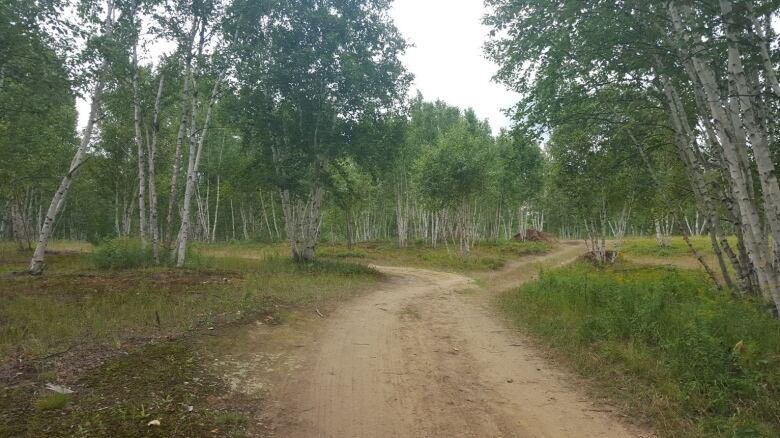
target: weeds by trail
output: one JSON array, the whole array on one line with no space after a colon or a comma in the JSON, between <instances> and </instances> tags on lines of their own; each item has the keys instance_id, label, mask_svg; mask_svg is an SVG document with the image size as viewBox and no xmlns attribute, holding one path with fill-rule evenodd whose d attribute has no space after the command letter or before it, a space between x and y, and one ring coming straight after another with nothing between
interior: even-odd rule
<instances>
[{"instance_id":1,"label":"weeds by trail","mask_svg":"<svg viewBox=\"0 0 780 438\"><path fill-rule=\"evenodd\" d=\"M732 300L728 294L714 290L700 272L663 267L621 266L600 269L581 263L565 268L543 273L540 279L504 296L501 305L508 315L542 339L577 370L596 379L597 386L652 420L655 427L665 436L780 436L780 322L770 316L765 307L759 303Z\"/></svg>"},{"instance_id":2,"label":"weeds by trail","mask_svg":"<svg viewBox=\"0 0 780 438\"><path fill-rule=\"evenodd\" d=\"M326 244L321 248L320 253L323 257L361 262L405 266L454 271L488 271L501 269L508 261L527 255L541 254L548 252L552 249L552 244L545 242L527 242L509 241L481 242L473 247L469 254L460 254L456 248L440 243L436 248L432 248L428 242L409 242L408 248L399 248L395 242L367 242L356 244L350 249L346 245L334 244Z\"/></svg>"}]
</instances>

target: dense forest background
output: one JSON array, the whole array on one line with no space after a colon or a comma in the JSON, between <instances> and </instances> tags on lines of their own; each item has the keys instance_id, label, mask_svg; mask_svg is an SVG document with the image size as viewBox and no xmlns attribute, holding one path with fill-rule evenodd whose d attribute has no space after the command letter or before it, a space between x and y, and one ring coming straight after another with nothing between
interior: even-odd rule
<instances>
[{"instance_id":1,"label":"dense forest background","mask_svg":"<svg viewBox=\"0 0 780 438\"><path fill-rule=\"evenodd\" d=\"M564 239L586 238L606 258L606 240L632 235L655 235L662 246L671 234L709 235L718 258L719 269L729 287L780 299L776 238L780 236L780 192L775 174L777 151L774 122L780 88L775 71L774 2L709 1L694 5L675 2L525 1L491 0L485 22L494 29L485 54L502 66L495 79L526 97L513 109L514 128L496 132L473 111L410 93L411 77L398 58L408 46L388 16L388 1L347 2L334 0L252 2L124 0L70 2L2 2L0 65L0 215L0 237L37 250L30 271L41 272L48 238L99 241L131 236L153 249L154 258L183 266L188 241L288 241L294 259L311 260L320 239L353 242L383 240L451 246L464 254L478 241L523 238L528 229L544 230ZM88 121L77 131L76 97L89 103Z\"/></svg>"}]
</instances>

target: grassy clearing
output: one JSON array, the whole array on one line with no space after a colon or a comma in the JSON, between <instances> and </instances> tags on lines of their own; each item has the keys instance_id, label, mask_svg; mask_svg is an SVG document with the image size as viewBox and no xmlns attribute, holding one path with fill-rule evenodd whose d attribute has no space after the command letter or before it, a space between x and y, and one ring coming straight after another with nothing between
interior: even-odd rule
<instances>
[{"instance_id":1,"label":"grassy clearing","mask_svg":"<svg viewBox=\"0 0 780 438\"><path fill-rule=\"evenodd\" d=\"M335 243L324 243L318 247L317 254L322 259L347 261L362 264L371 264L405 266L454 271L469 271L474 272L496 270L501 268L509 261L525 255L540 254L550 251L552 244L545 242L520 242L514 241L484 242L476 245L468 255L461 255L456 248L443 244L433 249L428 242L410 242L408 248L399 248L396 241L358 242L350 248L345 244ZM239 243L228 245L199 244L193 252L202 256L236 258L262 259L272 257L287 257L288 249L285 244L269 244Z\"/></svg>"},{"instance_id":2,"label":"grassy clearing","mask_svg":"<svg viewBox=\"0 0 780 438\"><path fill-rule=\"evenodd\" d=\"M551 247L549 243L517 242L483 243L474 248L470 255L464 256L444 247L434 249L420 243L401 250L392 242L364 243L350 249L343 245L327 244L320 249L321 260L310 264L297 265L289 261L285 244L196 245L190 256L187 270L176 270L148 266L149 258L133 240L116 240L102 245L93 254L91 245L75 242L53 242L46 275L40 278L8 274L25 270L30 251L18 251L13 243L0 245L0 330L0 358L9 356L36 357L59 351L86 339L119 347L129 339L162 337L236 320L259 309L268 309L271 303L293 306L315 304L324 300L345 298L378 279L376 272L365 267L368 263L414 266L436 269L467 271L486 271L500 268L509 260L523 255L547 252Z\"/></svg>"},{"instance_id":3,"label":"grassy clearing","mask_svg":"<svg viewBox=\"0 0 780 438\"><path fill-rule=\"evenodd\" d=\"M779 436L780 429L780 322L770 317L765 308L756 303L735 301L725 294L714 291L700 272L663 267L626 266L602 269L579 263L566 268L544 273L539 280L503 297L501 304L510 317L541 338L576 369L597 381L599 387L652 421L659 432L666 436Z\"/></svg>"},{"instance_id":4,"label":"grassy clearing","mask_svg":"<svg viewBox=\"0 0 780 438\"><path fill-rule=\"evenodd\" d=\"M422 242L411 242L407 248L398 248L396 242L372 242L356 244L350 249L346 245L330 244L325 245L319 250L322 256L328 258L349 260L367 263L402 266L406 266L453 271L470 271L474 272L496 270L502 267L509 261L525 255L540 254L550 251L552 244L544 242L531 242L502 241L498 242L484 242L475 246L468 255L461 255L456 248L441 245L437 248L432 248L429 244Z\"/></svg>"},{"instance_id":5,"label":"grassy clearing","mask_svg":"<svg viewBox=\"0 0 780 438\"><path fill-rule=\"evenodd\" d=\"M655 238L631 238L625 240L622 247L622 251L628 256L647 257L681 257L690 256L690 251L687 245L681 236L673 236L670 240L670 245L664 248L659 246ZM691 242L696 250L703 254L712 254L712 249L709 238L705 236L695 236L690 238Z\"/></svg>"},{"instance_id":6,"label":"grassy clearing","mask_svg":"<svg viewBox=\"0 0 780 438\"><path fill-rule=\"evenodd\" d=\"M91 244L84 242L60 241L53 241L49 246L46 257L48 266L56 266L56 270L60 272L71 271L81 269L89 263L89 258L93 248ZM17 272L23 272L28 269L30 260L32 256L32 251L26 248L20 249L17 243L13 242L0 242L0 276L4 276Z\"/></svg>"},{"instance_id":7,"label":"grassy clearing","mask_svg":"<svg viewBox=\"0 0 780 438\"><path fill-rule=\"evenodd\" d=\"M39 278L22 275L6 275L0 283L0 358L10 356L35 357L52 353L84 341L109 344L120 347L125 340L169 336L202 327L209 327L236 320L254 312L274 310L276 305L305 305L329 299L343 298L378 280L378 273L364 266L341 261L320 261L299 266L286 258L272 256L261 260L223 257L193 256L187 269L145 268L106 271L95 269L92 263L93 257L87 253L67 253L54 256L46 275ZM23 264L6 264L15 270L23 269Z\"/></svg>"},{"instance_id":8,"label":"grassy clearing","mask_svg":"<svg viewBox=\"0 0 780 438\"><path fill-rule=\"evenodd\" d=\"M382 277L367 266L340 260L326 260L297 265L287 258L257 252L250 258L193 253L186 269L178 270L162 267L147 267L147 256L138 257L135 244L112 247L112 263L97 269L96 256L88 246L69 246L49 255L47 272L41 277L9 274L24 270L30 254L5 247L0 264L0 406L0 436L240 436L252 414L246 410L260 406L261 401L242 402L228 392L222 380L210 373L208 351L192 347L188 333L214 333L210 329L262 316L265 322L280 323L289 309L323 306L367 289ZM77 392L65 397L42 390L47 382L65 383ZM161 419L162 427L146 426L152 419ZM229 254L232 250L215 248Z\"/></svg>"}]
</instances>

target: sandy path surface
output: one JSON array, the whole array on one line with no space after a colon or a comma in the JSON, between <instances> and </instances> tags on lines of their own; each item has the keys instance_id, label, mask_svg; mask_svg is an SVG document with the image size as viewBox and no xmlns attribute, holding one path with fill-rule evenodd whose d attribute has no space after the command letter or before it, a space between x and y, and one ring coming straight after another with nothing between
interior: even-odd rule
<instances>
[{"instance_id":1,"label":"sandy path surface","mask_svg":"<svg viewBox=\"0 0 780 438\"><path fill-rule=\"evenodd\" d=\"M608 408L594 403L571 383L571 379L545 360L531 344L505 325L492 309L488 292L463 275L408 268L377 267L391 278L379 289L343 306L320 324L295 370L275 394L280 405L274 435L284 437L339 437L637 437L643 434L622 422ZM494 290L531 279L540 266L554 266L568 261L582 252L582 247L566 245L546 256L527 258L508 267L503 272L486 276L480 280Z\"/></svg>"}]
</instances>

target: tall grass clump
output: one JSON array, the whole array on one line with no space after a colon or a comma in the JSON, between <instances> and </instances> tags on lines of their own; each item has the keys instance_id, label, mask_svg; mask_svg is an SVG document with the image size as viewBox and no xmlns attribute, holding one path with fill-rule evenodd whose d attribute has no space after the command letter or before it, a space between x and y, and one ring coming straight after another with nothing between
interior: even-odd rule
<instances>
[{"instance_id":1,"label":"tall grass clump","mask_svg":"<svg viewBox=\"0 0 780 438\"><path fill-rule=\"evenodd\" d=\"M93 254L93 261L95 266L99 269L127 269L147 267L154 265L152 250L150 243L144 248L140 240L123 237L105 241L96 247Z\"/></svg>"},{"instance_id":2,"label":"tall grass clump","mask_svg":"<svg viewBox=\"0 0 780 438\"><path fill-rule=\"evenodd\" d=\"M598 269L586 264L578 264L542 274L539 280L503 297L501 305L512 318L548 342L578 369L597 379L599 385L652 419L661 434L668 436L780 436L780 324L761 303L733 299L726 293L715 290L699 272L671 268L621 267Z\"/></svg>"}]
</instances>

